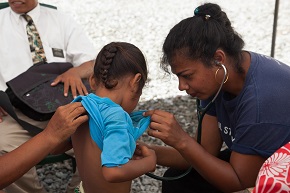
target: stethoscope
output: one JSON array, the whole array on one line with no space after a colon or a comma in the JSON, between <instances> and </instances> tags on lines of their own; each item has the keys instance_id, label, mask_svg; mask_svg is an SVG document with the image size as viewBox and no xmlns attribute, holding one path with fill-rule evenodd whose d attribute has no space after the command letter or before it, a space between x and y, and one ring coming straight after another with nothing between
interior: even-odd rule
<instances>
[{"instance_id":1,"label":"stethoscope","mask_svg":"<svg viewBox=\"0 0 290 193\"><path fill-rule=\"evenodd\" d=\"M215 64L218 66L222 67L224 71L224 76L221 83L219 88L215 95L209 103L204 107L200 104L200 100L198 98L196 99L197 111L198 126L197 129L198 134L197 137L197 141L200 145L201 141L202 122L204 116L208 110L212 107L213 104L220 92L225 82L227 81L228 77L228 73L226 68L225 65L220 62L216 61L215 60ZM144 174L154 179L162 181L170 181L177 180L187 175L191 171L192 167L191 165L185 172L177 176L172 176L168 177L158 176L154 174L150 173L149 173ZM216 76L218 71L217 69L215 76Z\"/></svg>"}]
</instances>

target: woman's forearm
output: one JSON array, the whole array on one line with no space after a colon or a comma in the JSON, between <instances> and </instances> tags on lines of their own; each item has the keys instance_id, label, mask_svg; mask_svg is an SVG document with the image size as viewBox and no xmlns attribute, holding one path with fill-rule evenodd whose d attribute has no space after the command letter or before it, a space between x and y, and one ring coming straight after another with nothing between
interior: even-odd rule
<instances>
[{"instance_id":1,"label":"woman's forearm","mask_svg":"<svg viewBox=\"0 0 290 193\"><path fill-rule=\"evenodd\" d=\"M45 132L42 132L31 139L16 149L0 157L0 189L2 189L10 184L19 178L34 166L38 163L47 155L48 155L55 145L53 141L49 141L47 140Z\"/></svg>"},{"instance_id":2,"label":"woman's forearm","mask_svg":"<svg viewBox=\"0 0 290 193\"><path fill-rule=\"evenodd\" d=\"M149 146L150 148L154 150L157 156L157 164L160 165L168 167L172 167L180 169L186 169L190 166L188 163L181 155L177 150L171 147L166 146L150 145Z\"/></svg>"},{"instance_id":3,"label":"woman's forearm","mask_svg":"<svg viewBox=\"0 0 290 193\"><path fill-rule=\"evenodd\" d=\"M189 140L183 145L179 147L176 147L182 155L193 167L202 177L223 192L234 192L242 190L246 188L254 186L255 180L257 176L259 170L261 166L265 159L256 155L246 155L235 152L232 152L230 162L224 161L214 156L208 152L199 144L194 140Z\"/></svg>"}]
</instances>

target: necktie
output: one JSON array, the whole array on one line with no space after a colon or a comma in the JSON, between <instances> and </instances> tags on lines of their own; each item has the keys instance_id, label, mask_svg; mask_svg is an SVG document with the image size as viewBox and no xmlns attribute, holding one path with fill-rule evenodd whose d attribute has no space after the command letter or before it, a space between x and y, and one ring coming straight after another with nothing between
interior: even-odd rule
<instances>
[{"instance_id":1,"label":"necktie","mask_svg":"<svg viewBox=\"0 0 290 193\"><path fill-rule=\"evenodd\" d=\"M38 32L34 23L32 19L29 15L25 14L23 15L22 15L28 23L27 22L26 29L27 33L29 42L30 43L30 47L33 63L35 64L39 62L46 62L46 59L42 43Z\"/></svg>"}]
</instances>

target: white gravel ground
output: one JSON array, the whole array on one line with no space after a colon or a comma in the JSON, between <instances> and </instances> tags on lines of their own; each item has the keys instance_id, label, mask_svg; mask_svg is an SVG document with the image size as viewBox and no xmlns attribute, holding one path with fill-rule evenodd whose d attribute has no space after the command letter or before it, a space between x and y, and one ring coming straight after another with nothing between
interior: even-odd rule
<instances>
[{"instance_id":1,"label":"white gravel ground","mask_svg":"<svg viewBox=\"0 0 290 193\"><path fill-rule=\"evenodd\" d=\"M81 24L88 35L92 40L96 48L96 53L106 44L112 41L127 41L136 45L144 52L148 61L149 71L151 81L145 90L141 100L145 100L180 95L185 95L177 89L177 82L175 78L162 79L162 72L159 68L159 61L162 53L161 50L164 39L169 31L176 23L185 18L192 16L195 8L201 4L210 1L198 0L112 0L107 1L95 0L39 0L42 2L56 5L58 9L71 15ZM261 53L270 56L271 50L272 32L275 0L212 0L211 2L219 4L227 13L234 27L242 36L246 44L245 49ZM290 1L286 0L280 1L276 43L275 57L279 60L290 65Z\"/></svg>"},{"instance_id":2,"label":"white gravel ground","mask_svg":"<svg viewBox=\"0 0 290 193\"><path fill-rule=\"evenodd\" d=\"M146 100L181 95L185 95L177 89L177 80L173 78L162 79L162 72L159 68L159 62L161 55L161 49L164 39L171 28L182 19L192 16L195 8L201 4L210 1L198 0L112 0L107 1L101 0L39 0L39 2L51 4L56 6L62 11L73 16L84 29L87 34L94 44L96 49L96 53L106 44L112 41L127 41L134 44L140 48L146 56L150 72L150 82L144 91L141 100ZM275 0L212 0L211 2L219 4L227 13L234 27L242 36L246 44L245 49L261 53L266 55L270 55L271 51L273 20ZM280 1L275 54L275 58L290 65L290 1L286 0ZM0 2L4 2L8 0L0 0Z\"/></svg>"}]
</instances>

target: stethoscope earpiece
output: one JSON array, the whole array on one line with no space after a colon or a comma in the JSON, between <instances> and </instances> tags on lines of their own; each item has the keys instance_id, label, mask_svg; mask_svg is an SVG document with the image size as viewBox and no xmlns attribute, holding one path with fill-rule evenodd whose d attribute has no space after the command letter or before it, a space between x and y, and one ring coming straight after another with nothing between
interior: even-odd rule
<instances>
[{"instance_id":1,"label":"stethoscope earpiece","mask_svg":"<svg viewBox=\"0 0 290 193\"><path fill-rule=\"evenodd\" d=\"M222 63L217 60L214 60L214 62L215 64L220 66L221 64Z\"/></svg>"}]
</instances>

